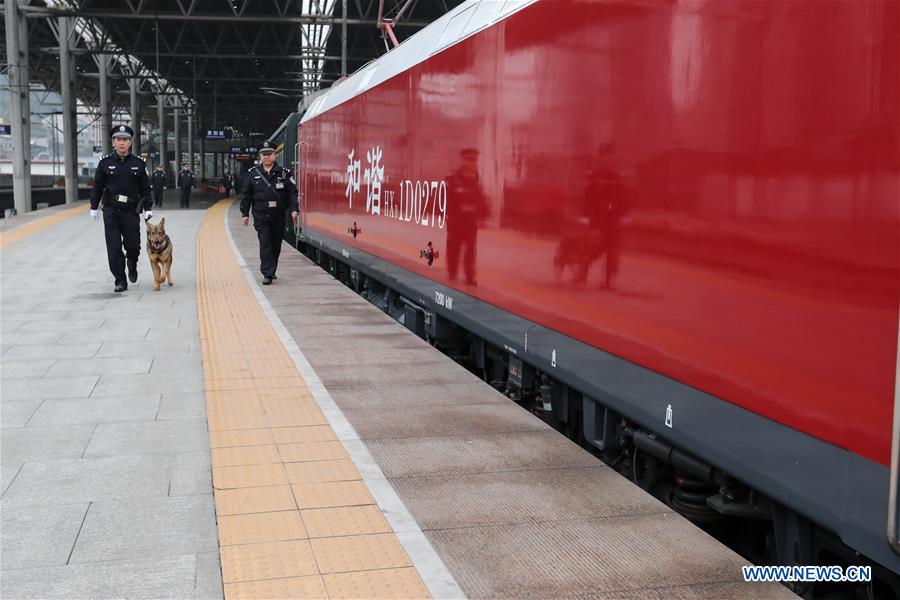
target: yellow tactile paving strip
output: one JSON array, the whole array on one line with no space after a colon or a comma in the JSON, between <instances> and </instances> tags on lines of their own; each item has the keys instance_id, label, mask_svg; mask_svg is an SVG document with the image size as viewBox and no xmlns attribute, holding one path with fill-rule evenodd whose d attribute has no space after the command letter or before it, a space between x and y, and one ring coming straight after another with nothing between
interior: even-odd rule
<instances>
[{"instance_id":1,"label":"yellow tactile paving strip","mask_svg":"<svg viewBox=\"0 0 900 600\"><path fill-rule=\"evenodd\" d=\"M199 231L197 268L198 304L213 480L225 598L423 598L430 597L418 574L303 381L247 283L228 242L223 220L230 201L223 201L210 208Z\"/></svg>"},{"instance_id":2,"label":"yellow tactile paving strip","mask_svg":"<svg viewBox=\"0 0 900 600\"><path fill-rule=\"evenodd\" d=\"M42 230L75 215L88 211L90 204L86 204L62 211L53 215L30 222L9 231L0 234L0 250Z\"/></svg>"}]
</instances>

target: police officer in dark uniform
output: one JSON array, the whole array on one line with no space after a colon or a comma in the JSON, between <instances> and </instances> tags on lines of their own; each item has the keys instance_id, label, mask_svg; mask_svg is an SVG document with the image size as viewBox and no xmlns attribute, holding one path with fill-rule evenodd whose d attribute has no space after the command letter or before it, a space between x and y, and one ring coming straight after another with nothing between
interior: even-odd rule
<instances>
[{"instance_id":1,"label":"police officer in dark uniform","mask_svg":"<svg viewBox=\"0 0 900 600\"><path fill-rule=\"evenodd\" d=\"M93 219L99 219L99 206L102 199L106 243L109 268L115 279L115 293L127 290L125 275L126 257L122 251L123 244L127 255L128 277L132 283L137 281L137 264L141 243L139 211L143 210L145 220L152 217L152 202L149 179L144 161L130 153L133 131L129 126L119 125L111 130L115 152L102 158L95 174L90 206L90 214Z\"/></svg>"},{"instance_id":2,"label":"police officer in dark uniform","mask_svg":"<svg viewBox=\"0 0 900 600\"><path fill-rule=\"evenodd\" d=\"M162 164L159 164L154 172L150 176L154 199L154 207L162 207L164 195L164 191L166 187L166 181L167 177Z\"/></svg>"},{"instance_id":3,"label":"police officer in dark uniform","mask_svg":"<svg viewBox=\"0 0 900 600\"><path fill-rule=\"evenodd\" d=\"M180 206L183 208L189 208L191 190L194 183L194 174L190 169L188 163L182 165L183 169L178 176L178 185L181 189L181 193Z\"/></svg>"},{"instance_id":4,"label":"police officer in dark uniform","mask_svg":"<svg viewBox=\"0 0 900 600\"><path fill-rule=\"evenodd\" d=\"M275 147L267 140L259 149L260 163L248 171L243 188L240 208L244 226L248 225L251 208L260 246L260 269L263 276L263 285L269 285L275 279L285 226L285 212L289 207L293 221L299 218L298 192L293 178L288 170L275 163Z\"/></svg>"}]
</instances>

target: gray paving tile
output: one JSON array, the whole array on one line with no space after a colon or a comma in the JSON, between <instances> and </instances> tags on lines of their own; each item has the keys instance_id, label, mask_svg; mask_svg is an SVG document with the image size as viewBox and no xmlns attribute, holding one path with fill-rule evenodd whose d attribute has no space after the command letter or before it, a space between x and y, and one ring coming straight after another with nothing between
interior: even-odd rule
<instances>
[{"instance_id":1,"label":"gray paving tile","mask_svg":"<svg viewBox=\"0 0 900 600\"><path fill-rule=\"evenodd\" d=\"M163 394L160 404L157 416L157 420L177 419L201 417L206 417L206 406L203 392L193 393L168 392Z\"/></svg>"},{"instance_id":2,"label":"gray paving tile","mask_svg":"<svg viewBox=\"0 0 900 600\"><path fill-rule=\"evenodd\" d=\"M22 462L3 462L0 466L0 497L4 493L8 487L18 474L19 471L24 463Z\"/></svg>"},{"instance_id":3,"label":"gray paving tile","mask_svg":"<svg viewBox=\"0 0 900 600\"><path fill-rule=\"evenodd\" d=\"M98 423L140 421L152 421L156 418L160 402L160 394L148 394L139 396L121 396L66 399L47 399L34 414L29 422L29 428L43 426L82 423Z\"/></svg>"},{"instance_id":4,"label":"gray paving tile","mask_svg":"<svg viewBox=\"0 0 900 600\"><path fill-rule=\"evenodd\" d=\"M70 331L65 333L59 340L60 343L93 342L123 341L140 341L146 338L149 328L135 322L133 328L113 329L97 329L83 332L79 331Z\"/></svg>"},{"instance_id":5,"label":"gray paving tile","mask_svg":"<svg viewBox=\"0 0 900 600\"><path fill-rule=\"evenodd\" d=\"M3 311L5 315L27 315L35 311L36 303L30 302L16 302L3 298Z\"/></svg>"},{"instance_id":6,"label":"gray paving tile","mask_svg":"<svg viewBox=\"0 0 900 600\"><path fill-rule=\"evenodd\" d=\"M98 425L85 452L85 457L100 457L151 454L172 454L204 450L208 448L208 437L206 419L193 418L139 423L105 423Z\"/></svg>"},{"instance_id":7,"label":"gray paving tile","mask_svg":"<svg viewBox=\"0 0 900 600\"><path fill-rule=\"evenodd\" d=\"M195 590L196 558L193 554L152 560L136 560L10 571L4 571L0 591L3 598L123 598L146 599L189 599Z\"/></svg>"},{"instance_id":8,"label":"gray paving tile","mask_svg":"<svg viewBox=\"0 0 900 600\"><path fill-rule=\"evenodd\" d=\"M64 311L41 312L31 311L23 313L10 313L6 311L5 299L2 315L0 313L0 321L30 322L41 323L67 321L72 318L73 313Z\"/></svg>"},{"instance_id":9,"label":"gray paving tile","mask_svg":"<svg viewBox=\"0 0 900 600\"><path fill-rule=\"evenodd\" d=\"M171 377L179 377L185 374L191 375L195 375L202 372L202 366L201 357L197 356L189 356L158 355L154 357L150 373L155 374L167 375Z\"/></svg>"},{"instance_id":10,"label":"gray paving tile","mask_svg":"<svg viewBox=\"0 0 900 600\"><path fill-rule=\"evenodd\" d=\"M102 326L107 317L98 317L92 318L81 316L80 317L63 320L58 319L38 320L32 320L22 324L18 331L27 332L39 332L46 331L62 333L68 331L95 329ZM45 313L48 314L67 314L65 313Z\"/></svg>"},{"instance_id":11,"label":"gray paving tile","mask_svg":"<svg viewBox=\"0 0 900 600\"><path fill-rule=\"evenodd\" d=\"M151 327L146 339L150 341L190 341L196 339L199 335L197 330L193 328L181 328L169 329L155 328Z\"/></svg>"},{"instance_id":12,"label":"gray paving tile","mask_svg":"<svg viewBox=\"0 0 900 600\"><path fill-rule=\"evenodd\" d=\"M15 428L5 429L0 437L0 445L4 461L26 461L45 460L63 458L80 458L94 430L94 425L89 424L77 425L68 424L57 426Z\"/></svg>"},{"instance_id":13,"label":"gray paving tile","mask_svg":"<svg viewBox=\"0 0 900 600\"><path fill-rule=\"evenodd\" d=\"M159 315L142 319L141 324L146 325L151 329L174 329L180 327L180 316L170 314L165 316ZM119 319L117 314L112 318L107 319L99 329L100 331L121 330L129 330L133 329L135 325L134 321L126 319Z\"/></svg>"},{"instance_id":14,"label":"gray paving tile","mask_svg":"<svg viewBox=\"0 0 900 600\"><path fill-rule=\"evenodd\" d=\"M91 395L95 397L105 396L138 395L150 390L161 393L172 392L202 392L203 388L202 372L198 370L196 374L183 374L177 377L156 373L125 375L105 375L101 376Z\"/></svg>"},{"instance_id":15,"label":"gray paving tile","mask_svg":"<svg viewBox=\"0 0 900 600\"><path fill-rule=\"evenodd\" d=\"M60 340L66 333L61 330L55 331L25 332L20 331L8 333L4 335L4 343L14 345L27 345L54 344Z\"/></svg>"},{"instance_id":16,"label":"gray paving tile","mask_svg":"<svg viewBox=\"0 0 900 600\"><path fill-rule=\"evenodd\" d=\"M100 376L92 375L87 376L33 379L10 380L3 383L3 394L5 399L57 398L76 397L86 397L90 395Z\"/></svg>"},{"instance_id":17,"label":"gray paving tile","mask_svg":"<svg viewBox=\"0 0 900 600\"><path fill-rule=\"evenodd\" d=\"M71 503L91 501L113 498L133 498L166 496L168 492L171 464L170 456L120 456L109 458L90 458L26 462L2 498L3 505L60 503L61 499Z\"/></svg>"},{"instance_id":18,"label":"gray paving tile","mask_svg":"<svg viewBox=\"0 0 900 600\"><path fill-rule=\"evenodd\" d=\"M3 570L33 568L44 566L65 565L71 552L88 507L87 503L39 506L29 505L4 507L0 517L2 524L0 528L0 560Z\"/></svg>"},{"instance_id":19,"label":"gray paving tile","mask_svg":"<svg viewBox=\"0 0 900 600\"><path fill-rule=\"evenodd\" d=\"M197 554L196 584L193 597L197 600L221 600L224 596L219 551L215 552Z\"/></svg>"},{"instance_id":20,"label":"gray paving tile","mask_svg":"<svg viewBox=\"0 0 900 600\"><path fill-rule=\"evenodd\" d=\"M168 354L179 355L187 355L189 347L189 342L185 341L133 341L131 342L103 342L96 354L99 357L156 356Z\"/></svg>"},{"instance_id":21,"label":"gray paving tile","mask_svg":"<svg viewBox=\"0 0 900 600\"><path fill-rule=\"evenodd\" d=\"M216 551L218 547L213 495L145 499L128 501L93 503L78 537L70 562L74 564L101 561L145 558L162 558L168 556Z\"/></svg>"},{"instance_id":22,"label":"gray paving tile","mask_svg":"<svg viewBox=\"0 0 900 600\"><path fill-rule=\"evenodd\" d=\"M78 375L107 375L148 373L152 362L149 357L128 357L104 358L95 357L87 359L58 359L54 365L46 372L45 377L68 377Z\"/></svg>"},{"instance_id":23,"label":"gray paving tile","mask_svg":"<svg viewBox=\"0 0 900 600\"><path fill-rule=\"evenodd\" d=\"M19 321L14 321L4 320L0 322L0 335L4 336L19 330L26 321L23 320Z\"/></svg>"},{"instance_id":24,"label":"gray paving tile","mask_svg":"<svg viewBox=\"0 0 900 600\"><path fill-rule=\"evenodd\" d=\"M38 378L45 374L54 363L55 359L13 361L3 359L0 363L0 379L4 380L24 378Z\"/></svg>"},{"instance_id":25,"label":"gray paving tile","mask_svg":"<svg viewBox=\"0 0 900 600\"><path fill-rule=\"evenodd\" d=\"M129 320L133 321L139 319L141 323L150 327L155 320L166 320L178 318L196 318L196 309L188 307L181 309L176 309L169 305L165 306L155 306L139 303L135 303L128 306L117 307L115 314L118 323L127 324Z\"/></svg>"},{"instance_id":26,"label":"gray paving tile","mask_svg":"<svg viewBox=\"0 0 900 600\"><path fill-rule=\"evenodd\" d=\"M209 449L195 452L183 453L175 455L171 473L170 496L182 496L204 494L212 494L211 465Z\"/></svg>"},{"instance_id":27,"label":"gray paving tile","mask_svg":"<svg viewBox=\"0 0 900 600\"><path fill-rule=\"evenodd\" d=\"M3 397L0 401L0 424L4 429L24 427L35 412L44 400L37 398L13 400Z\"/></svg>"},{"instance_id":28,"label":"gray paving tile","mask_svg":"<svg viewBox=\"0 0 900 600\"><path fill-rule=\"evenodd\" d=\"M80 314L103 311L109 300L100 299L96 300L80 300L66 299L65 301L57 302L44 302L35 304L33 311L38 312L65 311L73 311Z\"/></svg>"},{"instance_id":29,"label":"gray paving tile","mask_svg":"<svg viewBox=\"0 0 900 600\"><path fill-rule=\"evenodd\" d=\"M8 351L3 354L3 360L23 360L69 358L85 358L94 356L101 347L100 343L89 343L24 345L13 345Z\"/></svg>"}]
</instances>

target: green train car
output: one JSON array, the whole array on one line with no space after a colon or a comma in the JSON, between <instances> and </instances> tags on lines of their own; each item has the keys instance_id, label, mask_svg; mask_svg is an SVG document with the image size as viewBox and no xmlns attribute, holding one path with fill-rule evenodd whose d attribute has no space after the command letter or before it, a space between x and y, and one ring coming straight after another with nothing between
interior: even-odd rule
<instances>
[{"instance_id":1,"label":"green train car","mask_svg":"<svg viewBox=\"0 0 900 600\"><path fill-rule=\"evenodd\" d=\"M297 127L306 109L292 113L287 117L273 134L268 138L276 147L276 159L278 164L283 166L295 174L299 154L297 142ZM285 239L296 247L299 230L299 225L295 225L288 214L285 223ZM300 201L302 211L302 197Z\"/></svg>"}]
</instances>

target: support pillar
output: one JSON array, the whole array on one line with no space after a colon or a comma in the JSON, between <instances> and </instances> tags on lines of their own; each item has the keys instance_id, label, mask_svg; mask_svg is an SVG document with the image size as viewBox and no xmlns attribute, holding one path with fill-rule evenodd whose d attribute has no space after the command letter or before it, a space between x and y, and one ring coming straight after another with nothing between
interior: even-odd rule
<instances>
[{"instance_id":1,"label":"support pillar","mask_svg":"<svg viewBox=\"0 0 900 600\"><path fill-rule=\"evenodd\" d=\"M66 203L73 203L77 201L78 168L76 102L74 81L75 77L74 58L70 52L71 17L59 17L59 33L62 109L65 165L65 191ZM6 2L8 7L13 2Z\"/></svg>"},{"instance_id":2,"label":"support pillar","mask_svg":"<svg viewBox=\"0 0 900 600\"><path fill-rule=\"evenodd\" d=\"M343 0L342 26L341 45L341 77L347 77L347 0Z\"/></svg>"},{"instance_id":3,"label":"support pillar","mask_svg":"<svg viewBox=\"0 0 900 600\"><path fill-rule=\"evenodd\" d=\"M170 169L167 160L167 154L166 150L167 142L166 117L165 108L165 96L158 93L157 98L159 136L158 143L159 148L158 153L159 164L162 164L168 179Z\"/></svg>"},{"instance_id":4,"label":"support pillar","mask_svg":"<svg viewBox=\"0 0 900 600\"><path fill-rule=\"evenodd\" d=\"M99 70L99 87L102 140L103 154L109 154L112 152L112 143L110 133L112 126L112 116L110 104L109 73L109 55L103 54L97 55L97 62Z\"/></svg>"},{"instance_id":5,"label":"support pillar","mask_svg":"<svg viewBox=\"0 0 900 600\"><path fill-rule=\"evenodd\" d=\"M141 129L139 113L138 94L139 80L135 78L128 79L130 98L130 105L131 127L134 133L132 148L132 153L138 156L141 154Z\"/></svg>"},{"instance_id":6,"label":"support pillar","mask_svg":"<svg viewBox=\"0 0 900 600\"><path fill-rule=\"evenodd\" d=\"M174 123L173 127L174 139L174 151L175 155L174 164L174 171L177 179L178 174L181 170L181 166L183 159L181 154L180 119L180 99L176 99L176 102L174 112Z\"/></svg>"},{"instance_id":7,"label":"support pillar","mask_svg":"<svg viewBox=\"0 0 900 600\"><path fill-rule=\"evenodd\" d=\"M31 127L30 84L29 39L28 21L24 12L18 11L19 30L18 34L18 46L20 54L19 64L20 72L20 82L22 86L21 102L22 108L21 116L22 120L22 145L24 157L24 179L26 204L24 208L26 212L31 210L32 185L31 178L32 155L31 150Z\"/></svg>"},{"instance_id":8,"label":"support pillar","mask_svg":"<svg viewBox=\"0 0 900 600\"><path fill-rule=\"evenodd\" d=\"M200 138L199 145L199 179L202 180L207 178L206 172L205 153L205 138Z\"/></svg>"},{"instance_id":9,"label":"support pillar","mask_svg":"<svg viewBox=\"0 0 900 600\"><path fill-rule=\"evenodd\" d=\"M30 210L30 196L26 195L25 183L26 173L26 162L23 142L23 121L21 95L23 88L22 76L18 44L19 31L18 16L18 7L16 2L7 1L4 6L5 12L5 20L7 55L9 64L9 83L11 91L11 100L10 105L13 160L13 183L14 205L17 212L21 214Z\"/></svg>"},{"instance_id":10,"label":"support pillar","mask_svg":"<svg viewBox=\"0 0 900 600\"><path fill-rule=\"evenodd\" d=\"M192 172L195 172L194 155L194 143L193 110L191 109L187 115L187 141L188 163Z\"/></svg>"}]
</instances>

